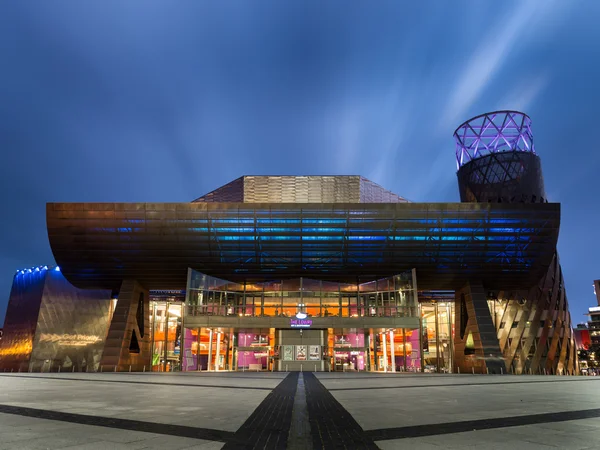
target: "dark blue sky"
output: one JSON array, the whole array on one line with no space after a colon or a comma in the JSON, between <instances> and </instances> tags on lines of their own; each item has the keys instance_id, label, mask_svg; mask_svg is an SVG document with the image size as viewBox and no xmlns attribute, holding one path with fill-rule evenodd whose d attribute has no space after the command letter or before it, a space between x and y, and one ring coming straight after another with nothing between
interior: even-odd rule
<instances>
[{"instance_id":1,"label":"dark blue sky","mask_svg":"<svg viewBox=\"0 0 600 450\"><path fill-rule=\"evenodd\" d=\"M361 174L414 201L458 201L452 132L463 120L484 112L501 108L525 110L532 118L536 147L542 160L548 197L563 204L559 247L573 319L576 323L585 319L582 314L595 302L591 280L600 277L599 201L600 195L597 109L600 102L600 2L583 0L375 2L300 1L227 2L228 7L199 1L161 2L145 1L1 2L0 15L0 324L3 320L13 275L18 268L54 263L44 226L46 201L187 202L243 174Z\"/></svg>"}]
</instances>

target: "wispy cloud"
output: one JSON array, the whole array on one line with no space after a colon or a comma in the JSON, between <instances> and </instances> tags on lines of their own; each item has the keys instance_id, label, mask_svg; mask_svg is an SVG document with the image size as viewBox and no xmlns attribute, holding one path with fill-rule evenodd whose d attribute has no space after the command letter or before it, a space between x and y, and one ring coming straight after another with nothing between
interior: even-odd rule
<instances>
[{"instance_id":1,"label":"wispy cloud","mask_svg":"<svg viewBox=\"0 0 600 450\"><path fill-rule=\"evenodd\" d=\"M516 7L498 20L476 48L466 63L465 67L460 74L442 115L441 128L445 130L458 125L504 65L526 32L531 31L532 26L540 19L536 19L536 14L551 10L553 1L546 2L541 6L541 1L519 1Z\"/></svg>"},{"instance_id":2,"label":"wispy cloud","mask_svg":"<svg viewBox=\"0 0 600 450\"><path fill-rule=\"evenodd\" d=\"M550 81L550 77L548 73L543 73L535 77L527 77L524 81L509 92L509 94L502 98L498 104L496 109L500 110L507 109L517 110L525 112L533 105L535 101L546 88Z\"/></svg>"},{"instance_id":3,"label":"wispy cloud","mask_svg":"<svg viewBox=\"0 0 600 450\"><path fill-rule=\"evenodd\" d=\"M442 108L443 112L439 124L439 130L446 136L473 113L482 113L487 111L471 111L472 108L491 86L499 73L504 70L517 50L525 46L525 42L548 24L557 25L548 19L557 17L563 13L563 7L555 0L541 2L534 0L524 0L516 3L515 7L498 18L490 27L488 33L483 36L459 71L449 97ZM519 85L502 103L506 109L526 109L546 86L548 80L544 75ZM427 180L422 184L433 187L450 177L447 167L448 156L445 152L439 154L433 159ZM502 93L502 86L493 85L495 89ZM488 19L489 14L486 13L482 20Z\"/></svg>"}]
</instances>

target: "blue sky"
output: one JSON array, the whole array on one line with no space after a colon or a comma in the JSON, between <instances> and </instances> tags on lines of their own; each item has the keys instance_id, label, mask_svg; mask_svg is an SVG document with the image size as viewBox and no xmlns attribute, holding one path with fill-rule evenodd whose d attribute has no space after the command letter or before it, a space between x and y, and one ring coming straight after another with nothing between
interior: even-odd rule
<instances>
[{"instance_id":1,"label":"blue sky","mask_svg":"<svg viewBox=\"0 0 600 450\"><path fill-rule=\"evenodd\" d=\"M600 276L598 150L596 109L600 102L600 2L577 0L502 1L354 2L343 1L259 2L142 1L58 2L1 2L0 16L0 320L2 324L13 275L18 268L54 263L44 226L46 201L187 202L243 174L360 174L413 201L458 201L452 131L465 119L495 109L522 109L532 117L536 148L542 160L549 200L563 203L559 249L574 323L584 320L583 313L595 302L591 281Z\"/></svg>"}]
</instances>

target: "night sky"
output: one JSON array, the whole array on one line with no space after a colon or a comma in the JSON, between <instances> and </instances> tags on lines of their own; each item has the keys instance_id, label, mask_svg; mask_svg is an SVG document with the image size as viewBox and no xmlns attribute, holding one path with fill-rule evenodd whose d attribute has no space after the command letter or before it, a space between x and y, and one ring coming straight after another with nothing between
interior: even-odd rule
<instances>
[{"instance_id":1,"label":"night sky","mask_svg":"<svg viewBox=\"0 0 600 450\"><path fill-rule=\"evenodd\" d=\"M360 174L413 201L459 201L452 131L467 118L496 109L520 109L532 117L536 149L542 160L548 198L563 205L559 248L574 323L584 321L587 307L595 304L592 281L600 276L600 199L598 129L600 97L600 2L583 0L378 2L318 1L203 2L199 1L55 1L48 2L4 1L0 7L0 325L3 321L14 272L20 268L54 263L45 228L45 202L187 202L244 174Z\"/></svg>"}]
</instances>

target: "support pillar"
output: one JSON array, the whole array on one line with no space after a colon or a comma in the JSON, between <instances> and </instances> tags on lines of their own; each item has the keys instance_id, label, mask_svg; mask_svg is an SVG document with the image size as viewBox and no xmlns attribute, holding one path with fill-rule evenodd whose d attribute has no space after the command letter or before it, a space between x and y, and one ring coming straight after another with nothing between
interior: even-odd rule
<instances>
[{"instance_id":1,"label":"support pillar","mask_svg":"<svg viewBox=\"0 0 600 450\"><path fill-rule=\"evenodd\" d=\"M404 356L403 361L403 368L404 372L407 372L407 359L406 340L406 329L404 328L402 329L403 341L403 352Z\"/></svg>"},{"instance_id":2,"label":"support pillar","mask_svg":"<svg viewBox=\"0 0 600 450\"><path fill-rule=\"evenodd\" d=\"M455 322L454 351L454 365L463 373L473 372L478 373L506 373L506 367L497 334L487 302L486 292L481 283L467 283L463 288L455 292Z\"/></svg>"},{"instance_id":3,"label":"support pillar","mask_svg":"<svg viewBox=\"0 0 600 450\"><path fill-rule=\"evenodd\" d=\"M117 371L128 371L131 366L131 371L142 371L144 366L151 366L151 333L148 319L150 315L148 290L135 280L123 280L119 291L117 303L111 322L107 336L100 365L110 367L115 367Z\"/></svg>"},{"instance_id":4,"label":"support pillar","mask_svg":"<svg viewBox=\"0 0 600 450\"><path fill-rule=\"evenodd\" d=\"M388 368L387 359L387 347L386 343L387 341L386 334L385 332L380 336L382 336L383 346L383 358L384 362L383 364L384 372L387 372L387 366Z\"/></svg>"},{"instance_id":5,"label":"support pillar","mask_svg":"<svg viewBox=\"0 0 600 450\"><path fill-rule=\"evenodd\" d=\"M389 331L390 345L391 365L391 371L394 372L396 371L395 357L394 340L394 332L395 331L391 330Z\"/></svg>"},{"instance_id":6,"label":"support pillar","mask_svg":"<svg viewBox=\"0 0 600 450\"><path fill-rule=\"evenodd\" d=\"M219 371L220 353L221 334L223 334L221 332L217 332L216 352L215 359L215 371Z\"/></svg>"},{"instance_id":7,"label":"support pillar","mask_svg":"<svg viewBox=\"0 0 600 450\"><path fill-rule=\"evenodd\" d=\"M207 367L207 371L211 371L212 357L213 337L213 331L211 328L209 331L209 343L208 354Z\"/></svg>"}]
</instances>

